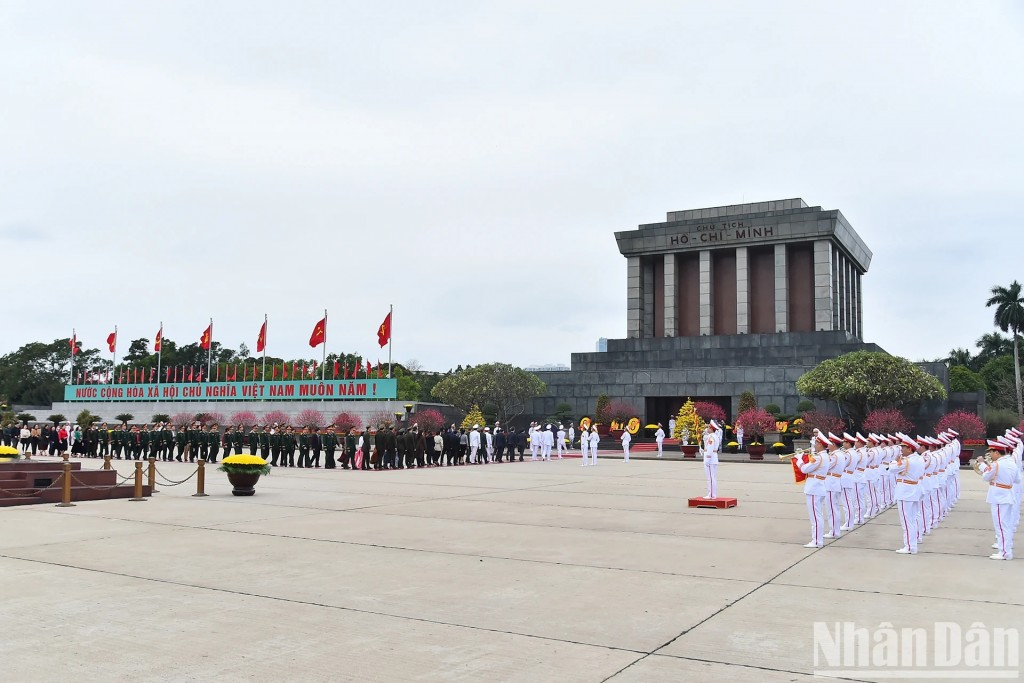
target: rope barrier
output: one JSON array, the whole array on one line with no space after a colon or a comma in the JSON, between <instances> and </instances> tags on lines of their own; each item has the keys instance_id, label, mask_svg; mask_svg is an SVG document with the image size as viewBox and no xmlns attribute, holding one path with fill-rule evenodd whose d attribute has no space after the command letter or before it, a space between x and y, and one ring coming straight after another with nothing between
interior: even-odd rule
<instances>
[{"instance_id":1,"label":"rope barrier","mask_svg":"<svg viewBox=\"0 0 1024 683\"><path fill-rule=\"evenodd\" d=\"M159 469L156 469L156 474L159 478L164 480L164 485L169 486L175 486L180 485L186 483L194 477L199 471L198 467L185 479L180 481L176 481L169 479L161 473L160 473Z\"/></svg>"},{"instance_id":2,"label":"rope barrier","mask_svg":"<svg viewBox=\"0 0 1024 683\"><path fill-rule=\"evenodd\" d=\"M108 491L112 489L116 488L120 485L116 484L109 486L100 487L89 485L82 481L72 474L71 480L81 486L92 490L101 491Z\"/></svg>"},{"instance_id":3,"label":"rope barrier","mask_svg":"<svg viewBox=\"0 0 1024 683\"><path fill-rule=\"evenodd\" d=\"M30 493L20 493L0 488L0 493L7 494L8 496L17 498L24 497L37 497L43 491L55 487L63 481L63 472L59 477L54 480L51 484L45 487L37 488L32 488Z\"/></svg>"}]
</instances>

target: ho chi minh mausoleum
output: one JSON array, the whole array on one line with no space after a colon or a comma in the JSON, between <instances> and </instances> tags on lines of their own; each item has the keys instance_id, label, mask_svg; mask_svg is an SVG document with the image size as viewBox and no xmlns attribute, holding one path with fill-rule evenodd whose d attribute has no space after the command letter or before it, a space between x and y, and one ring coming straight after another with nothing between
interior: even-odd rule
<instances>
[{"instance_id":1,"label":"ho chi minh mausoleum","mask_svg":"<svg viewBox=\"0 0 1024 683\"><path fill-rule=\"evenodd\" d=\"M800 376L823 361L855 350L882 350L863 341L862 279L869 269L872 253L840 211L808 206L801 198L670 212L666 221L615 234L619 250L627 260L627 338L608 340L606 352L572 354L571 371L537 373L548 386L547 396L535 400L532 413L539 416L552 415L558 403L572 404L575 415L591 414L600 393L632 402L646 422L666 421L688 397L720 403L730 417L735 416L741 392L751 390L762 406L773 402L792 415L800 399L794 385ZM944 366L924 368L947 383Z\"/></svg>"}]
</instances>

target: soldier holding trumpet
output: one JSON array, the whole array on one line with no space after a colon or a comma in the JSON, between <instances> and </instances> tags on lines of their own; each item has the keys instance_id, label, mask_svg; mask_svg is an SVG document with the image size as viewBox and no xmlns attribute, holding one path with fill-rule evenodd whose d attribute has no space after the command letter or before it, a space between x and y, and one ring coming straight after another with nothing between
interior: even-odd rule
<instances>
[{"instance_id":1,"label":"soldier holding trumpet","mask_svg":"<svg viewBox=\"0 0 1024 683\"><path fill-rule=\"evenodd\" d=\"M1013 528L1011 516L1015 498L1014 489L1021 481L1021 472L1011 458L1008 465L999 462L1015 448L1007 439L987 440L988 451L985 456L975 459L972 463L972 468L989 484L986 501L991 505L993 524L996 536L996 552L989 556L991 560L1012 560L1013 538Z\"/></svg>"}]
</instances>

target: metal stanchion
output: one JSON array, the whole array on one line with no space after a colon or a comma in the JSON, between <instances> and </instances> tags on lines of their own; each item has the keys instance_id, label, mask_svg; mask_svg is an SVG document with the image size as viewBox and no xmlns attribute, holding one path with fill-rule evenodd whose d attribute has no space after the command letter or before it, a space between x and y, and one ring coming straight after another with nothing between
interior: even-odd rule
<instances>
[{"instance_id":1,"label":"metal stanchion","mask_svg":"<svg viewBox=\"0 0 1024 683\"><path fill-rule=\"evenodd\" d=\"M66 452L62 454L62 459L65 463L69 462L69 460L70 454Z\"/></svg>"},{"instance_id":2,"label":"metal stanchion","mask_svg":"<svg viewBox=\"0 0 1024 683\"><path fill-rule=\"evenodd\" d=\"M204 459L200 458L197 463L197 491L192 497L205 497L209 494L205 494L205 465L206 463Z\"/></svg>"},{"instance_id":3,"label":"metal stanchion","mask_svg":"<svg viewBox=\"0 0 1024 683\"><path fill-rule=\"evenodd\" d=\"M144 501L146 500L143 496L143 478L142 461L135 461L135 472L134 493L134 497L128 500L134 502Z\"/></svg>"},{"instance_id":4,"label":"metal stanchion","mask_svg":"<svg viewBox=\"0 0 1024 683\"><path fill-rule=\"evenodd\" d=\"M58 507L71 507L76 505L71 502L71 463L66 461L63 463L62 502L55 505Z\"/></svg>"},{"instance_id":5,"label":"metal stanchion","mask_svg":"<svg viewBox=\"0 0 1024 683\"><path fill-rule=\"evenodd\" d=\"M154 456L147 459L149 463L148 472L148 482L151 489L151 495L156 493L156 460Z\"/></svg>"},{"instance_id":6,"label":"metal stanchion","mask_svg":"<svg viewBox=\"0 0 1024 683\"><path fill-rule=\"evenodd\" d=\"M103 470L112 470L111 463L111 455L105 455L104 458Z\"/></svg>"}]
</instances>

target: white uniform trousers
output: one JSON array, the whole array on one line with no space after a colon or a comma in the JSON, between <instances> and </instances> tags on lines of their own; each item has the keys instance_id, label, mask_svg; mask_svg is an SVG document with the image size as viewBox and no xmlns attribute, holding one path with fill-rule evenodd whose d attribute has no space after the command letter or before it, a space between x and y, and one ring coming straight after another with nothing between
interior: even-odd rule
<instances>
[{"instance_id":1,"label":"white uniform trousers","mask_svg":"<svg viewBox=\"0 0 1024 683\"><path fill-rule=\"evenodd\" d=\"M811 494L805 494L811 527L811 542L820 547L823 545L824 525L824 521L822 513L822 506L827 500L827 496Z\"/></svg>"},{"instance_id":2,"label":"white uniform trousers","mask_svg":"<svg viewBox=\"0 0 1024 683\"><path fill-rule=\"evenodd\" d=\"M858 524L863 524L867 518L870 518L870 500L869 487L867 481L856 481L856 497L857 509L856 520Z\"/></svg>"},{"instance_id":3,"label":"white uniform trousers","mask_svg":"<svg viewBox=\"0 0 1024 683\"><path fill-rule=\"evenodd\" d=\"M624 462L629 462L629 447L630 449L629 443L623 443L623 452Z\"/></svg>"},{"instance_id":4,"label":"white uniform trousers","mask_svg":"<svg viewBox=\"0 0 1024 683\"><path fill-rule=\"evenodd\" d=\"M559 439L557 443L557 456L559 459L563 459L563 454L566 450L565 444L564 440Z\"/></svg>"},{"instance_id":5,"label":"white uniform trousers","mask_svg":"<svg viewBox=\"0 0 1024 683\"><path fill-rule=\"evenodd\" d=\"M469 462L473 464L477 462L479 446L471 446L470 449Z\"/></svg>"},{"instance_id":6,"label":"white uniform trousers","mask_svg":"<svg viewBox=\"0 0 1024 683\"><path fill-rule=\"evenodd\" d=\"M905 547L913 553L917 553L917 546L919 538L918 526L920 522L921 515L920 510L921 506L919 501L896 500L903 536L903 542Z\"/></svg>"},{"instance_id":7,"label":"white uniform trousers","mask_svg":"<svg viewBox=\"0 0 1024 683\"><path fill-rule=\"evenodd\" d=\"M996 539L997 548L996 552L1008 559L1012 557L1013 547L1013 531L1011 518L1013 505L1012 503L1006 503L996 504L991 504L992 516Z\"/></svg>"},{"instance_id":8,"label":"white uniform trousers","mask_svg":"<svg viewBox=\"0 0 1024 683\"><path fill-rule=\"evenodd\" d=\"M663 456L663 440L658 440L656 441L657 449L657 453L658 453L657 457L660 458Z\"/></svg>"},{"instance_id":9,"label":"white uniform trousers","mask_svg":"<svg viewBox=\"0 0 1024 683\"><path fill-rule=\"evenodd\" d=\"M855 483L851 482L851 486L842 486L841 501L845 516L845 530L851 529L855 526L857 517L857 492Z\"/></svg>"},{"instance_id":10,"label":"white uniform trousers","mask_svg":"<svg viewBox=\"0 0 1024 683\"><path fill-rule=\"evenodd\" d=\"M827 515L829 523L829 534L837 538L841 535L840 504L842 493L841 488L840 491L827 491L823 498L823 502Z\"/></svg>"},{"instance_id":11,"label":"white uniform trousers","mask_svg":"<svg viewBox=\"0 0 1024 683\"><path fill-rule=\"evenodd\" d=\"M585 436L581 440L582 466L588 466L589 448L589 441Z\"/></svg>"},{"instance_id":12,"label":"white uniform trousers","mask_svg":"<svg viewBox=\"0 0 1024 683\"><path fill-rule=\"evenodd\" d=\"M709 459L704 459L704 465L708 487L708 493L706 498L717 498L717 462Z\"/></svg>"}]
</instances>

